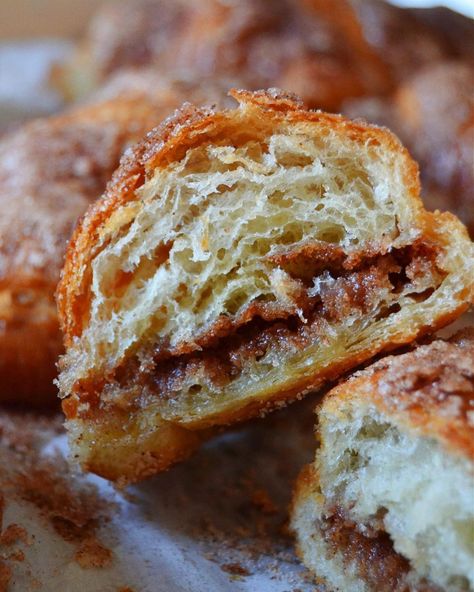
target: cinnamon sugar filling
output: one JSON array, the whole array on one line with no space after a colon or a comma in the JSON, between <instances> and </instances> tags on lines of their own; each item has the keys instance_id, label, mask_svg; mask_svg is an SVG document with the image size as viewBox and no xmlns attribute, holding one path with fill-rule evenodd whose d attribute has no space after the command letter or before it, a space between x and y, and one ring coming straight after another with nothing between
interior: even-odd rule
<instances>
[{"instance_id":1,"label":"cinnamon sugar filling","mask_svg":"<svg viewBox=\"0 0 474 592\"><path fill-rule=\"evenodd\" d=\"M344 565L356 562L358 575L366 582L369 588L381 592L408 592L411 588L407 582L407 576L410 571L410 564L407 559L395 551L391 538L383 529L383 522L379 518L372 526L359 525L347 517L342 508L337 507L317 525L320 532L329 549L330 557L342 552ZM417 582L416 588L417 592L441 592L440 588L427 581Z\"/></svg>"},{"instance_id":2,"label":"cinnamon sugar filling","mask_svg":"<svg viewBox=\"0 0 474 592\"><path fill-rule=\"evenodd\" d=\"M196 402L203 390L211 395L228 386L243 373L264 372L266 365L283 363L294 353L302 350L318 341L324 342L328 329L339 324L350 315L361 317L369 314L371 319L380 320L400 310L396 295L403 293L416 301L427 299L445 276L436 267L436 252L426 244L421 243L387 254L360 258L347 265L347 258L331 257L323 271L317 258L312 269L307 256L290 262L282 260L278 263L301 286L295 297L295 314L282 310L278 318L274 308L266 315L265 303L254 303L234 321L227 318L220 319L203 335L197 337L193 344L194 350L190 352L185 343L180 350L170 350L164 342L151 344L128 358L114 371L114 375L80 382L74 396L63 402L66 415L71 418L76 416L81 402L81 417L88 417L94 408L115 406L124 409L141 408L158 399L171 406L174 400ZM273 354L272 362L266 359ZM250 320L242 324L242 318Z\"/></svg>"}]
</instances>

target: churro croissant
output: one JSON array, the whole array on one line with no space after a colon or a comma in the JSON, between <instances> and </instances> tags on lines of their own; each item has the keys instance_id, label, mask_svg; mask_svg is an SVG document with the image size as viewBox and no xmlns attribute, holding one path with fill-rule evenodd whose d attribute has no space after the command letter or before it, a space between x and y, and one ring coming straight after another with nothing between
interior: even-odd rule
<instances>
[{"instance_id":1,"label":"churro croissant","mask_svg":"<svg viewBox=\"0 0 474 592\"><path fill-rule=\"evenodd\" d=\"M0 401L27 402L31 405L41 405L56 401L57 390L53 385L56 369L55 365L62 348L54 297L66 245L78 216L83 214L90 202L100 196L124 149L158 123L184 100L181 91L164 86L129 93L122 87L122 96L81 107L62 115L33 122L3 137L0 146Z\"/></svg>"},{"instance_id":2,"label":"churro croissant","mask_svg":"<svg viewBox=\"0 0 474 592\"><path fill-rule=\"evenodd\" d=\"M469 330L447 341L438 340L402 355L386 357L332 390L324 400L319 413L318 433L320 444L315 463L304 470L298 480L292 508L292 525L297 537L299 552L305 564L333 590L361 592L440 591L463 592L474 589L474 420L474 330Z\"/></svg>"},{"instance_id":3,"label":"churro croissant","mask_svg":"<svg viewBox=\"0 0 474 592\"><path fill-rule=\"evenodd\" d=\"M162 469L188 453L214 428L259 414L298 397L383 350L405 343L450 321L466 309L474 291L473 246L455 216L425 213L420 199L416 165L394 136L384 129L352 123L339 116L307 111L295 98L275 91L261 92L232 91L240 107L225 111L201 110L186 106L125 156L104 197L91 208L71 240L58 293L59 310L67 349L61 363L60 385L73 451L85 468L112 479L135 480Z\"/></svg>"}]
</instances>

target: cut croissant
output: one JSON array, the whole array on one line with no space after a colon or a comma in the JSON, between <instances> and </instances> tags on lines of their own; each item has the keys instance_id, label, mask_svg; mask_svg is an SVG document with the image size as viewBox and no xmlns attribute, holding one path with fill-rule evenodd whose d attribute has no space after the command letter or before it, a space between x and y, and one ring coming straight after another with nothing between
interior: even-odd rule
<instances>
[{"instance_id":1,"label":"cut croissant","mask_svg":"<svg viewBox=\"0 0 474 592\"><path fill-rule=\"evenodd\" d=\"M456 336L448 342L439 340L403 355L388 357L359 373L330 392L320 409L318 430L321 443L314 465L306 468L298 480L292 509L292 526L297 536L299 552L305 564L332 590L360 592L443 591L460 592L474 589L474 329Z\"/></svg>"},{"instance_id":2,"label":"cut croissant","mask_svg":"<svg viewBox=\"0 0 474 592\"><path fill-rule=\"evenodd\" d=\"M126 483L161 470L185 456L217 427L255 416L299 397L382 351L401 345L452 320L467 308L473 294L473 245L455 216L426 213L419 198L418 169L396 138L384 129L352 123L339 116L308 111L295 99L282 93L233 91L240 107L225 111L200 110L187 106L151 134L124 158L103 199L91 208L70 242L58 298L67 351L62 361L60 383L73 451L86 469Z\"/></svg>"}]
</instances>

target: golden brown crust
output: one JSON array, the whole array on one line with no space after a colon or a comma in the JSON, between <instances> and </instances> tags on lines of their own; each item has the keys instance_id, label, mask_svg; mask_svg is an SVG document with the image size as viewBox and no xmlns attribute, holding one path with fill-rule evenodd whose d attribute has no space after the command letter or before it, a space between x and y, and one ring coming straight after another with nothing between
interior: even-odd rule
<instances>
[{"instance_id":1,"label":"golden brown crust","mask_svg":"<svg viewBox=\"0 0 474 592\"><path fill-rule=\"evenodd\" d=\"M462 454L474 460L474 329L466 329L447 341L437 340L427 345L423 345L408 353L384 358L363 371L357 373L347 381L332 390L325 402L325 410L337 409L342 399L354 403L373 404L393 420L430 437L441 440L443 444L457 454Z\"/></svg>"},{"instance_id":2,"label":"golden brown crust","mask_svg":"<svg viewBox=\"0 0 474 592\"><path fill-rule=\"evenodd\" d=\"M19 130L3 137L0 144L0 203L2 207L0 222L0 400L41 405L55 402L56 390L52 381L56 374L55 364L62 349L62 340L59 332L54 294L62 265L65 246L77 221L90 203L102 193L124 150L182 102L189 90L186 86L153 86L149 80L140 90L120 88L120 96L72 110L62 115L29 123Z\"/></svg>"},{"instance_id":3,"label":"golden brown crust","mask_svg":"<svg viewBox=\"0 0 474 592\"><path fill-rule=\"evenodd\" d=\"M187 459L204 442L217 433L217 429L195 431L185 429L173 424L161 421L149 430L141 423L141 431L137 431L137 425L134 425L127 438L116 441L113 434L122 432L124 424L130 426L130 415L126 412L116 409L112 411L104 430L108 430L109 438L103 441L101 447L96 447L82 465L83 471L90 471L114 482L120 487L125 486L132 481L137 482L163 471L178 462ZM81 425L81 438L94 438L94 428L88 434L88 426ZM75 429L73 422L68 425L69 431Z\"/></svg>"},{"instance_id":4,"label":"golden brown crust","mask_svg":"<svg viewBox=\"0 0 474 592\"><path fill-rule=\"evenodd\" d=\"M46 406L57 404L57 396L53 381L56 376L56 363L63 349L58 325L56 308L54 300L54 285L45 284L38 289L33 282L29 285L17 286L13 283L1 289L0 321L2 325L0 329L0 401L20 405L27 402L29 406Z\"/></svg>"},{"instance_id":5,"label":"golden brown crust","mask_svg":"<svg viewBox=\"0 0 474 592\"><path fill-rule=\"evenodd\" d=\"M145 181L156 167L162 167L181 158L189 148L208 143L235 132L240 124L239 110L217 111L210 109L200 109L186 103L181 109L148 134L144 140L125 154L102 199L91 207L73 234L66 256L63 277L58 288L58 308L66 345L70 345L74 337L81 336L83 325L87 320L90 260L95 256L98 238L103 232L111 233L109 221L117 208L138 199L135 192ZM318 122L345 133L350 138L362 144L367 142L386 145L387 150L393 150L402 155L408 154L393 134L384 129L349 121L341 116L328 114L318 111L309 111L290 94L275 89L253 92L233 89L230 94L240 103L241 109L254 111L254 126L251 133L256 137L259 133L264 137L266 130L284 121L289 123L304 122ZM416 164L407 157L404 182L415 209L422 218L422 206L419 196L418 170ZM425 224L435 226L439 222L428 217ZM264 110L265 117L258 117L259 110ZM245 142L245 132L240 141Z\"/></svg>"}]
</instances>

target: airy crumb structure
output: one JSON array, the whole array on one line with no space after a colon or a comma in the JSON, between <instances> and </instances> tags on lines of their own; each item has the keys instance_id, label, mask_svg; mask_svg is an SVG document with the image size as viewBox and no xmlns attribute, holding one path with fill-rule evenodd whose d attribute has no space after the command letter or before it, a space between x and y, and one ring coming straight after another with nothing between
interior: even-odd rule
<instances>
[{"instance_id":1,"label":"airy crumb structure","mask_svg":"<svg viewBox=\"0 0 474 592\"><path fill-rule=\"evenodd\" d=\"M60 381L73 451L85 468L121 482L137 480L164 468L186 455L219 426L254 416L300 396L381 351L403 344L452 320L469 306L473 292L473 248L462 225L452 215L426 214L420 200L416 166L394 136L385 130L353 123L338 116L308 111L294 97L274 91L253 93L233 91L241 106L227 111L199 110L187 105L127 154L102 200L91 208L71 241L57 298L67 345Z\"/></svg>"},{"instance_id":2,"label":"airy crumb structure","mask_svg":"<svg viewBox=\"0 0 474 592\"><path fill-rule=\"evenodd\" d=\"M321 441L315 463L303 471L297 484L292 511L292 526L297 536L299 552L305 564L333 590L376 591L468 591L474 588L474 553L472 536L474 527L474 329L457 335L448 342L439 340L403 355L385 358L331 391L319 411L318 435Z\"/></svg>"}]
</instances>

